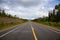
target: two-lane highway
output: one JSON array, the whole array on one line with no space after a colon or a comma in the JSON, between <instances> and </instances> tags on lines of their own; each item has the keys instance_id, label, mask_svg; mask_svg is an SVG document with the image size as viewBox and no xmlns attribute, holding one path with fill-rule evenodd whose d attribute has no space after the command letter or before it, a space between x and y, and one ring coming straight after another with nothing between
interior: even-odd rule
<instances>
[{"instance_id":1,"label":"two-lane highway","mask_svg":"<svg viewBox=\"0 0 60 40\"><path fill-rule=\"evenodd\" d=\"M51 31L51 28L41 25L38 24L33 22L28 22L21 25L18 25L18 26L2 34L2 32L0 32L1 36L0 34L0 40L60 40L60 31L56 30L58 32L52 31L53 29Z\"/></svg>"}]
</instances>

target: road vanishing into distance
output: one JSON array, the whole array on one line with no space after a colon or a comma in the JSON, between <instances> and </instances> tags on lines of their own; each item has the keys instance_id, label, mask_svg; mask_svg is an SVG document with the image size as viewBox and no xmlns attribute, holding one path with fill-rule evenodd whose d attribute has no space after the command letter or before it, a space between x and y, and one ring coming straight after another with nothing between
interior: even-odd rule
<instances>
[{"instance_id":1,"label":"road vanishing into distance","mask_svg":"<svg viewBox=\"0 0 60 40\"><path fill-rule=\"evenodd\" d=\"M45 26L37 23L31 22L27 22L16 26L13 28L7 29L9 30L0 31L0 40L60 40L60 30L59 30Z\"/></svg>"}]
</instances>

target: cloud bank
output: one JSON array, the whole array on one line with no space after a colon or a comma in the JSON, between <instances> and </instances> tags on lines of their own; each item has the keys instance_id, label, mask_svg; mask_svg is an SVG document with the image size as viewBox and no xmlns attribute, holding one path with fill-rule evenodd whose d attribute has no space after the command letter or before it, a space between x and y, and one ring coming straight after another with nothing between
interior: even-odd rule
<instances>
[{"instance_id":1,"label":"cloud bank","mask_svg":"<svg viewBox=\"0 0 60 40\"><path fill-rule=\"evenodd\" d=\"M6 12L12 15L16 15L21 18L30 19L34 19L39 17L48 16L48 12L49 10L53 10L54 6L60 2L60 0L0 0L0 7L1 9L5 9Z\"/></svg>"}]
</instances>

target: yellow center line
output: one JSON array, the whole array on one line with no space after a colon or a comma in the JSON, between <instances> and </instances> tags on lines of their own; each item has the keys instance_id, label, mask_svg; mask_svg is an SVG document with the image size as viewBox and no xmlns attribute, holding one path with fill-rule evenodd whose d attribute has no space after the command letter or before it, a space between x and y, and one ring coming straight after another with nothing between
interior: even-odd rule
<instances>
[{"instance_id":1,"label":"yellow center line","mask_svg":"<svg viewBox=\"0 0 60 40\"><path fill-rule=\"evenodd\" d=\"M36 34L34 30L34 27L31 25L32 32L35 40L38 40Z\"/></svg>"}]
</instances>

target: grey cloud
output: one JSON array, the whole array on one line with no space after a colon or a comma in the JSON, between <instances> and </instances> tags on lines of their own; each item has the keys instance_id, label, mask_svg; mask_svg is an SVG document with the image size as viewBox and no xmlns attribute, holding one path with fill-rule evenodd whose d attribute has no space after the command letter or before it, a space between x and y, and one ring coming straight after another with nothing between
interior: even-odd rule
<instances>
[{"instance_id":1,"label":"grey cloud","mask_svg":"<svg viewBox=\"0 0 60 40\"><path fill-rule=\"evenodd\" d=\"M28 14L24 14L26 15L17 15L23 18L30 18L28 19L34 18L38 18L40 16L29 14L31 15Z\"/></svg>"},{"instance_id":2,"label":"grey cloud","mask_svg":"<svg viewBox=\"0 0 60 40\"><path fill-rule=\"evenodd\" d=\"M50 0L49 1L49 2L47 2L48 0L24 0L26 1L22 0L24 1L20 0L0 0L0 8L5 9L5 11L13 15L15 15L15 14L20 17L25 18L31 18L29 19L33 18L37 18L42 16L45 15L46 15L47 11L49 8L50 7L51 7L50 3L49 5ZM39 13L40 13L40 14L39 15ZM46 2L45 2L45 1L46 1Z\"/></svg>"},{"instance_id":3,"label":"grey cloud","mask_svg":"<svg viewBox=\"0 0 60 40\"><path fill-rule=\"evenodd\" d=\"M3 4L9 5L12 6L18 6L18 5L26 7L34 6L38 5L40 0L34 0L27 2L28 1L25 2L21 0L1 0L0 3Z\"/></svg>"},{"instance_id":4,"label":"grey cloud","mask_svg":"<svg viewBox=\"0 0 60 40\"><path fill-rule=\"evenodd\" d=\"M2 0L0 0L0 5L2 2Z\"/></svg>"}]
</instances>

